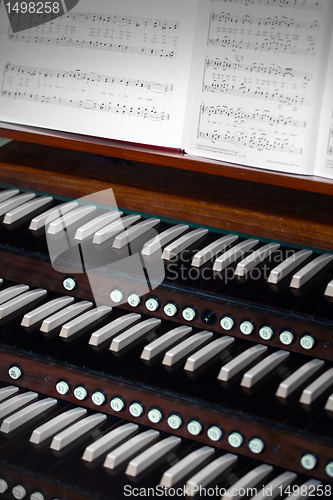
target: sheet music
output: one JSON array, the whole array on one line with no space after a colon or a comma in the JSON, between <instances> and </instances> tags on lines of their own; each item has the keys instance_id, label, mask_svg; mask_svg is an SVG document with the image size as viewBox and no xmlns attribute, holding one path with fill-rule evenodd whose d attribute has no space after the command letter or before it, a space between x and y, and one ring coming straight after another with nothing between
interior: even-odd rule
<instances>
[{"instance_id":1,"label":"sheet music","mask_svg":"<svg viewBox=\"0 0 333 500\"><path fill-rule=\"evenodd\" d=\"M129 0L97 0L93 1L81 0L75 9L51 22L15 34L10 30L3 3L1 14L1 35L0 72L2 76L0 102L1 120L121 140L180 148L182 135L191 59L188 55L192 50L197 9L197 0L147 0L136 2Z\"/></svg>"},{"instance_id":2,"label":"sheet music","mask_svg":"<svg viewBox=\"0 0 333 500\"><path fill-rule=\"evenodd\" d=\"M322 176L333 179L333 34L332 32L330 47L330 51L328 57L327 73L325 81L325 87L323 97L318 134L317 151L314 174L320 176Z\"/></svg>"},{"instance_id":3,"label":"sheet music","mask_svg":"<svg viewBox=\"0 0 333 500\"><path fill-rule=\"evenodd\" d=\"M198 16L199 20L193 83L189 111L191 113L185 137L186 149L189 153L236 163L289 172L312 173L319 114L323 85L323 76L327 62L325 44L332 28L330 16L332 12L329 0L202 0Z\"/></svg>"}]
</instances>

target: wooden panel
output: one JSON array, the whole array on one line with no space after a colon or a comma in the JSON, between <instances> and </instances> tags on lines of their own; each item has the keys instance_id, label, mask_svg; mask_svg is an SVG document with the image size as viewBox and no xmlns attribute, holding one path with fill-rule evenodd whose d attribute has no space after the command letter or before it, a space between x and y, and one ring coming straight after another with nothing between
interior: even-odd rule
<instances>
[{"instance_id":1,"label":"wooden panel","mask_svg":"<svg viewBox=\"0 0 333 500\"><path fill-rule=\"evenodd\" d=\"M314 193L242 180L148 164L137 163L80 152L30 144L12 142L0 149L0 183L69 198L74 198L112 187L119 207L126 209L238 232L246 234L328 250L332 250L333 232L333 197L326 194Z\"/></svg>"}]
</instances>

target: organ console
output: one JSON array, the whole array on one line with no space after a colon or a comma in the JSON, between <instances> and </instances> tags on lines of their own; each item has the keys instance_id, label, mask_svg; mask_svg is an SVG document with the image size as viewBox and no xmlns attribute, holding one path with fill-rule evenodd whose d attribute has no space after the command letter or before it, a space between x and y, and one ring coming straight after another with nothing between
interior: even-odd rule
<instances>
[{"instance_id":1,"label":"organ console","mask_svg":"<svg viewBox=\"0 0 333 500\"><path fill-rule=\"evenodd\" d=\"M269 172L190 157L182 153L3 124L0 136L15 139L0 150L0 498L41 500L120 499L136 496L218 498L293 498L330 497L333 479L333 267L332 244L333 182L326 179ZM156 287L148 281L149 289L142 294L142 276L130 272L88 275L98 261L107 268L109 258L125 259L127 245L147 263L157 254L152 229L160 235L165 280ZM90 248L89 259L84 265L65 252L59 257L60 273L51 263L47 241L65 229L84 251ZM102 206L81 205L79 198L112 188L122 215L103 212ZM45 226L46 216L61 205L63 215Z\"/></svg>"}]
</instances>

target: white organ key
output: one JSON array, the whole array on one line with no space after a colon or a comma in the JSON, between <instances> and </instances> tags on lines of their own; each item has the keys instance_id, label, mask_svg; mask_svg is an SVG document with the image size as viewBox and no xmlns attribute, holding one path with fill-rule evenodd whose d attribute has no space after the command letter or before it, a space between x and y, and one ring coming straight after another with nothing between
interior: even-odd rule
<instances>
[{"instance_id":1,"label":"white organ key","mask_svg":"<svg viewBox=\"0 0 333 500\"><path fill-rule=\"evenodd\" d=\"M185 363L184 370L193 372L194 371L209 361L232 343L234 342L235 338L228 336L224 336L221 338L215 340L204 347L187 358L186 365Z\"/></svg>"},{"instance_id":2,"label":"white organ key","mask_svg":"<svg viewBox=\"0 0 333 500\"><path fill-rule=\"evenodd\" d=\"M115 237L113 244L113 248L121 249L131 242L137 238L141 237L143 235L156 225L160 223L160 219L147 219L133 226Z\"/></svg>"},{"instance_id":3,"label":"white organ key","mask_svg":"<svg viewBox=\"0 0 333 500\"><path fill-rule=\"evenodd\" d=\"M0 203L1 203L18 194L19 194L19 190L15 189L7 189L5 190L0 192Z\"/></svg>"},{"instance_id":4,"label":"white organ key","mask_svg":"<svg viewBox=\"0 0 333 500\"><path fill-rule=\"evenodd\" d=\"M34 193L24 193L26 194L21 194L17 196L15 196L0 203L0 217L9 211L10 211L32 199L36 196Z\"/></svg>"},{"instance_id":5,"label":"white organ key","mask_svg":"<svg viewBox=\"0 0 333 500\"><path fill-rule=\"evenodd\" d=\"M47 291L43 289L35 289L37 290L28 291L8 301L0 306L0 319L1 319L17 311L32 302L42 297L47 294Z\"/></svg>"},{"instance_id":6,"label":"white organ key","mask_svg":"<svg viewBox=\"0 0 333 500\"><path fill-rule=\"evenodd\" d=\"M273 499L281 495L281 491L284 491L286 487L296 480L297 476L298 475L290 471L286 471L277 477L264 487L259 493L252 497L251 496L252 500L264 500Z\"/></svg>"},{"instance_id":7,"label":"white organ key","mask_svg":"<svg viewBox=\"0 0 333 500\"><path fill-rule=\"evenodd\" d=\"M253 361L256 359L267 350L267 346L261 345L258 344L248 349L239 355L222 367L218 375L218 379L223 381L227 381L244 369Z\"/></svg>"},{"instance_id":8,"label":"white organ key","mask_svg":"<svg viewBox=\"0 0 333 500\"><path fill-rule=\"evenodd\" d=\"M23 406L27 404L37 398L38 394L34 392L29 391L29 392L19 394L19 395L11 397L11 398L5 401L0 404L0 418L4 418L11 413L19 409Z\"/></svg>"},{"instance_id":9,"label":"white organ key","mask_svg":"<svg viewBox=\"0 0 333 500\"><path fill-rule=\"evenodd\" d=\"M215 450L211 447L205 446L191 453L170 468L166 471L164 473L160 482L161 485L169 488L184 478L205 461L214 454Z\"/></svg>"},{"instance_id":10,"label":"white organ key","mask_svg":"<svg viewBox=\"0 0 333 500\"><path fill-rule=\"evenodd\" d=\"M220 238L209 245L194 255L191 265L195 267L199 267L209 260L216 256L217 253L224 250L228 246L238 239L238 236L230 234Z\"/></svg>"},{"instance_id":11,"label":"white organ key","mask_svg":"<svg viewBox=\"0 0 333 500\"><path fill-rule=\"evenodd\" d=\"M181 339L188 335L192 330L192 328L185 325L183 325L172 330L166 333L146 346L144 348L141 355L141 359L150 360L154 357L161 353Z\"/></svg>"},{"instance_id":12,"label":"white organ key","mask_svg":"<svg viewBox=\"0 0 333 500\"><path fill-rule=\"evenodd\" d=\"M55 436L54 436L50 446L50 448L54 450L59 451L75 441L100 424L108 417L100 413L97 413L84 418L78 422L77 422Z\"/></svg>"},{"instance_id":13,"label":"white organ key","mask_svg":"<svg viewBox=\"0 0 333 500\"><path fill-rule=\"evenodd\" d=\"M29 290L29 285L20 284L19 285L15 285L8 288L0 292L0 304L2 304L7 301Z\"/></svg>"},{"instance_id":14,"label":"white organ key","mask_svg":"<svg viewBox=\"0 0 333 500\"><path fill-rule=\"evenodd\" d=\"M118 352L127 346L141 337L161 323L161 320L157 318L150 318L135 325L128 330L113 339L110 348L113 351Z\"/></svg>"},{"instance_id":15,"label":"white organ key","mask_svg":"<svg viewBox=\"0 0 333 500\"><path fill-rule=\"evenodd\" d=\"M319 359L312 359L298 369L292 374L283 381L280 384L275 395L282 398L286 398L303 384L315 373L324 365L324 361Z\"/></svg>"},{"instance_id":16,"label":"white organ key","mask_svg":"<svg viewBox=\"0 0 333 500\"><path fill-rule=\"evenodd\" d=\"M122 441L126 438L132 435L138 429L138 425L132 423L128 423L114 429L93 443L88 446L85 450L83 454L82 459L88 462L92 462Z\"/></svg>"},{"instance_id":17,"label":"white organ key","mask_svg":"<svg viewBox=\"0 0 333 500\"><path fill-rule=\"evenodd\" d=\"M280 244L274 243L269 243L258 249L252 253L240 262L238 264L234 273L239 276L244 276L252 269L262 262L271 255L278 249L280 248Z\"/></svg>"},{"instance_id":18,"label":"white organ key","mask_svg":"<svg viewBox=\"0 0 333 500\"><path fill-rule=\"evenodd\" d=\"M35 444L39 444L48 439L59 432L63 429L76 421L87 413L87 410L83 408L78 407L67 411L53 418L49 421L35 429L32 433L29 441Z\"/></svg>"},{"instance_id":19,"label":"white organ key","mask_svg":"<svg viewBox=\"0 0 333 500\"><path fill-rule=\"evenodd\" d=\"M241 386L250 388L262 379L273 370L287 358L289 357L290 353L289 351L279 350L268 356L244 374L243 378L241 382Z\"/></svg>"},{"instance_id":20,"label":"white organ key","mask_svg":"<svg viewBox=\"0 0 333 500\"><path fill-rule=\"evenodd\" d=\"M208 229L200 229L202 228L193 230L186 234L182 236L172 243L166 247L163 252L162 257L165 260L170 260L184 250L196 242L208 233Z\"/></svg>"},{"instance_id":21,"label":"white organ key","mask_svg":"<svg viewBox=\"0 0 333 500\"><path fill-rule=\"evenodd\" d=\"M79 206L78 202L66 202L50 209L35 217L31 220L29 228L31 230L37 231L38 230L45 226L46 220L50 223L61 216L73 210Z\"/></svg>"},{"instance_id":22,"label":"white organ key","mask_svg":"<svg viewBox=\"0 0 333 500\"><path fill-rule=\"evenodd\" d=\"M325 290L325 296L332 297L333 297L333 280L329 282Z\"/></svg>"},{"instance_id":23,"label":"white organ key","mask_svg":"<svg viewBox=\"0 0 333 500\"><path fill-rule=\"evenodd\" d=\"M61 330L59 336L64 338L68 338L84 328L88 326L92 323L96 321L112 311L112 308L108 306L100 306L83 314L80 316L63 325Z\"/></svg>"},{"instance_id":24,"label":"white organ key","mask_svg":"<svg viewBox=\"0 0 333 500\"><path fill-rule=\"evenodd\" d=\"M122 330L126 328L136 321L140 319L142 315L135 313L131 313L120 317L114 320L105 326L93 333L90 338L89 343L90 345L97 346L108 340L114 336Z\"/></svg>"},{"instance_id":25,"label":"white organ key","mask_svg":"<svg viewBox=\"0 0 333 500\"><path fill-rule=\"evenodd\" d=\"M189 229L188 225L179 224L172 227L164 231L145 243L141 253L144 255L149 256L160 249L174 239L179 236L184 232Z\"/></svg>"},{"instance_id":26,"label":"white organ key","mask_svg":"<svg viewBox=\"0 0 333 500\"><path fill-rule=\"evenodd\" d=\"M226 252L224 253L216 259L213 266L213 270L218 271L222 271L231 264L240 258L244 256L244 254L252 248L259 243L259 240L253 239L248 239L236 245Z\"/></svg>"},{"instance_id":27,"label":"white organ key","mask_svg":"<svg viewBox=\"0 0 333 500\"><path fill-rule=\"evenodd\" d=\"M104 463L104 467L111 469L115 468L125 461L129 459L134 455L139 452L145 447L151 443L157 440L160 434L157 430L148 430L144 432L137 435L124 443L109 453L106 458Z\"/></svg>"},{"instance_id":28,"label":"white organ key","mask_svg":"<svg viewBox=\"0 0 333 500\"><path fill-rule=\"evenodd\" d=\"M137 476L149 467L166 455L172 450L181 442L181 438L174 436L170 436L158 442L139 455L132 459L128 465L126 470L126 474L133 477Z\"/></svg>"},{"instance_id":29,"label":"white organ key","mask_svg":"<svg viewBox=\"0 0 333 500\"><path fill-rule=\"evenodd\" d=\"M25 327L29 327L38 322L62 308L68 305L74 301L74 298L69 296L66 296L54 299L31 311L25 314L22 320L21 325Z\"/></svg>"},{"instance_id":30,"label":"white organ key","mask_svg":"<svg viewBox=\"0 0 333 500\"><path fill-rule=\"evenodd\" d=\"M328 399L326 403L325 408L326 411L330 411L333 412L333 393Z\"/></svg>"},{"instance_id":31,"label":"white organ key","mask_svg":"<svg viewBox=\"0 0 333 500\"><path fill-rule=\"evenodd\" d=\"M14 394L19 391L19 388L14 386L7 386L5 387L0 389L0 402L8 398Z\"/></svg>"},{"instance_id":32,"label":"white organ key","mask_svg":"<svg viewBox=\"0 0 333 500\"><path fill-rule=\"evenodd\" d=\"M83 218L87 216L96 210L96 206L90 205L84 205L72 210L64 215L54 220L50 223L46 221L48 225L47 232L49 234L55 235L62 231L63 231L78 222Z\"/></svg>"},{"instance_id":33,"label":"white organ key","mask_svg":"<svg viewBox=\"0 0 333 500\"><path fill-rule=\"evenodd\" d=\"M319 480L311 479L310 479L298 488L297 487L296 491L290 493L285 499L286 500L288 499L293 500L302 500L310 497L311 499L313 496L313 492L316 491L317 486L321 485L322 484Z\"/></svg>"},{"instance_id":34,"label":"white organ key","mask_svg":"<svg viewBox=\"0 0 333 500\"><path fill-rule=\"evenodd\" d=\"M221 500L237 500L241 498L241 493L248 488L253 488L267 477L273 469L273 467L266 464L262 464L257 467L248 473L231 486L224 495Z\"/></svg>"},{"instance_id":35,"label":"white organ key","mask_svg":"<svg viewBox=\"0 0 333 500\"><path fill-rule=\"evenodd\" d=\"M192 351L201 345L209 339L213 337L212 333L208 331L202 331L195 334L185 340L168 351L166 353L163 359L162 364L168 366L172 366L183 358Z\"/></svg>"},{"instance_id":36,"label":"white organ key","mask_svg":"<svg viewBox=\"0 0 333 500\"><path fill-rule=\"evenodd\" d=\"M269 283L276 284L284 278L289 274L299 265L310 256L311 256L313 252L309 250L300 250L288 258L280 264L273 269L270 273L268 280Z\"/></svg>"},{"instance_id":37,"label":"white organ key","mask_svg":"<svg viewBox=\"0 0 333 500\"><path fill-rule=\"evenodd\" d=\"M72 319L93 306L93 303L89 301L83 301L69 306L62 310L46 318L43 322L41 326L40 330L47 333L63 324L67 321Z\"/></svg>"},{"instance_id":38,"label":"white organ key","mask_svg":"<svg viewBox=\"0 0 333 500\"><path fill-rule=\"evenodd\" d=\"M329 254L323 254L318 257L309 263L296 273L292 278L290 285L291 288L300 288L320 271L333 260L333 255Z\"/></svg>"},{"instance_id":39,"label":"white organ key","mask_svg":"<svg viewBox=\"0 0 333 500\"><path fill-rule=\"evenodd\" d=\"M39 197L32 200L10 211L6 212L3 222L5 224L11 224L16 222L20 219L25 217L35 211L47 204L53 201L52 197L43 196L45 197Z\"/></svg>"},{"instance_id":40,"label":"white organ key","mask_svg":"<svg viewBox=\"0 0 333 500\"><path fill-rule=\"evenodd\" d=\"M124 213L116 210L112 210L112 211L105 213L94 219L88 222L79 228L77 230L74 239L80 241L92 236L95 233L104 227L116 220Z\"/></svg>"},{"instance_id":41,"label":"white organ key","mask_svg":"<svg viewBox=\"0 0 333 500\"><path fill-rule=\"evenodd\" d=\"M101 244L103 243L136 222L141 219L141 215L128 215L104 227L95 233L93 240L93 244Z\"/></svg>"},{"instance_id":42,"label":"white organ key","mask_svg":"<svg viewBox=\"0 0 333 500\"><path fill-rule=\"evenodd\" d=\"M212 482L217 478L228 468L239 459L237 456L233 454L227 453L210 463L196 474L188 480L185 488L189 493L190 496L195 496L199 491L200 487L205 488L208 484Z\"/></svg>"},{"instance_id":43,"label":"white organ key","mask_svg":"<svg viewBox=\"0 0 333 500\"><path fill-rule=\"evenodd\" d=\"M31 404L3 420L0 430L0 432L9 433L46 411L50 408L57 404L57 400L52 398L48 398L36 402Z\"/></svg>"},{"instance_id":44,"label":"white organ key","mask_svg":"<svg viewBox=\"0 0 333 500\"><path fill-rule=\"evenodd\" d=\"M333 385L333 368L331 368L325 372L320 376L306 388L304 389L300 399L300 403L309 405L313 403L324 391Z\"/></svg>"}]
</instances>

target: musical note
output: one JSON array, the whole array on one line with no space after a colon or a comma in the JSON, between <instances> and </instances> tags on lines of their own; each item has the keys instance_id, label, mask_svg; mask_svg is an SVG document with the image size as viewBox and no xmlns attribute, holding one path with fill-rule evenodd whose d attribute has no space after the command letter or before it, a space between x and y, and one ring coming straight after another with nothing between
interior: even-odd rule
<instances>
[{"instance_id":1,"label":"musical note","mask_svg":"<svg viewBox=\"0 0 333 500\"><path fill-rule=\"evenodd\" d=\"M267 75L280 76L283 78L298 78L303 79L303 83L308 83L313 77L313 73L295 70L292 68L283 68L272 63L269 65L262 63L243 64L238 58L235 62L231 62L227 57L221 60L219 58L211 59L207 57L205 63L207 69L212 68L216 70L220 69L224 71L229 70L243 71L250 73L257 73Z\"/></svg>"},{"instance_id":2,"label":"musical note","mask_svg":"<svg viewBox=\"0 0 333 500\"><path fill-rule=\"evenodd\" d=\"M58 79L65 79L80 80L87 83L99 83L115 85L120 85L128 87L135 87L139 89L146 89L152 92L159 93L169 92L173 91L173 84L141 80L133 78L127 78L94 73L92 72L81 72L80 70L68 71L46 68L41 68L18 65L7 63L5 70L5 74L9 74L18 76L37 77L38 81L37 85L41 84L41 79L49 78Z\"/></svg>"},{"instance_id":3,"label":"musical note","mask_svg":"<svg viewBox=\"0 0 333 500\"><path fill-rule=\"evenodd\" d=\"M252 121L265 122L272 126L287 126L304 128L307 122L290 118L283 115L275 116L268 110L263 110L261 113L258 108L253 112L248 112L244 111L244 108L230 108L224 105L220 106L208 106L203 103L200 107L200 113L209 117L232 117L235 124L240 124Z\"/></svg>"},{"instance_id":4,"label":"musical note","mask_svg":"<svg viewBox=\"0 0 333 500\"><path fill-rule=\"evenodd\" d=\"M285 16L266 17L252 17L247 14L243 16L239 15L233 15L224 11L219 13L215 12L211 13L210 21L213 23L225 23L229 27L233 25L248 26L256 25L274 29L277 28L287 28L311 30L319 30L320 28L318 21L306 22L297 21L293 18L289 18Z\"/></svg>"},{"instance_id":5,"label":"musical note","mask_svg":"<svg viewBox=\"0 0 333 500\"><path fill-rule=\"evenodd\" d=\"M263 7L267 7L272 6L283 8L290 8L307 10L316 11L322 11L322 4L318 1L313 2L315 3L306 2L306 0L211 0L212 3L216 2L228 4L233 3L237 5L240 4L247 6L252 5L258 5Z\"/></svg>"},{"instance_id":6,"label":"musical note","mask_svg":"<svg viewBox=\"0 0 333 500\"><path fill-rule=\"evenodd\" d=\"M227 130L224 134L216 130L212 132L199 130L197 136L198 139L203 139L208 140L215 144L217 142L229 143L240 148L248 148L255 149L258 151L273 151L283 153L302 155L302 149L291 144L289 139L274 138L274 140L270 139L266 133L260 132L256 132L248 133L241 131L233 133Z\"/></svg>"},{"instance_id":7,"label":"musical note","mask_svg":"<svg viewBox=\"0 0 333 500\"><path fill-rule=\"evenodd\" d=\"M309 106L309 99L296 95L292 97L284 94L279 88L277 89L266 91L258 86L255 90L248 87L243 83L236 89L234 85L230 85L226 80L219 82L215 80L211 83L207 84L203 83L202 92L210 92L214 93L217 92L229 95L233 95L243 97L247 97L255 99L261 99L273 101L288 105L293 105L297 104L305 106Z\"/></svg>"},{"instance_id":8,"label":"musical note","mask_svg":"<svg viewBox=\"0 0 333 500\"><path fill-rule=\"evenodd\" d=\"M261 42L252 42L241 39L233 39L227 36L214 38L210 37L208 39L207 45L222 46L220 47L230 48L234 51L243 49L248 50L260 51L305 56L310 56L314 57L316 53L313 42L309 42L309 47L297 47L297 41L278 38L266 38Z\"/></svg>"}]
</instances>

